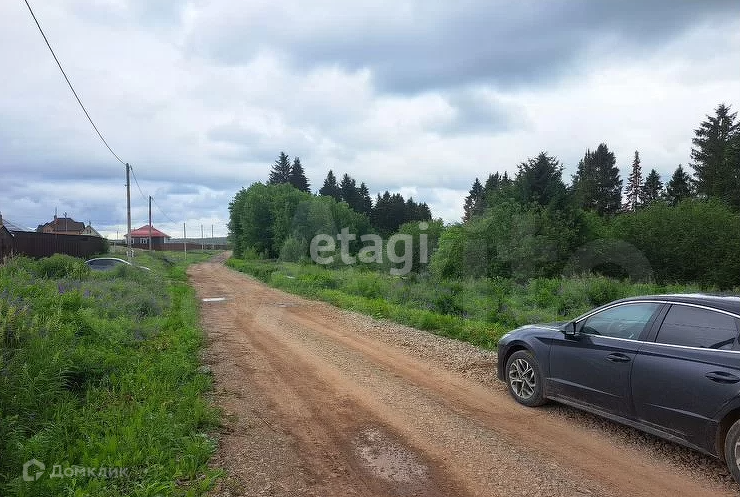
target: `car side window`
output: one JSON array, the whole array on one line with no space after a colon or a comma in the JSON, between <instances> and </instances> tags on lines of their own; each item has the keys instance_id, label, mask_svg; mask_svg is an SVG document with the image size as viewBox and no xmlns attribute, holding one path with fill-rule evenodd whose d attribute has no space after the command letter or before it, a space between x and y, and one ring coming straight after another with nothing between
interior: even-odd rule
<instances>
[{"instance_id":1,"label":"car side window","mask_svg":"<svg viewBox=\"0 0 740 497\"><path fill-rule=\"evenodd\" d=\"M738 336L738 331L735 319L731 316L718 312L710 310L675 304L670 309L665 318L657 335L656 342L666 344L715 349L731 349L735 346Z\"/></svg>"},{"instance_id":2,"label":"car side window","mask_svg":"<svg viewBox=\"0 0 740 497\"><path fill-rule=\"evenodd\" d=\"M582 333L616 338L631 339L638 339L645 327L660 308L662 304L656 303L642 303L628 303L616 306L597 313L587 318L583 323L580 329Z\"/></svg>"}]
</instances>

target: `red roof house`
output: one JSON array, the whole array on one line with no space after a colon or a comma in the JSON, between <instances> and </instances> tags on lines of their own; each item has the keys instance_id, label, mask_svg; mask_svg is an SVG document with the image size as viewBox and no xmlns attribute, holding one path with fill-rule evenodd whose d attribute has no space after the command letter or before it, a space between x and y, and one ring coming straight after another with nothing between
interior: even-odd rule
<instances>
[{"instance_id":1,"label":"red roof house","mask_svg":"<svg viewBox=\"0 0 740 497\"><path fill-rule=\"evenodd\" d=\"M145 225L137 229L131 231L132 247L137 248L148 248L149 244L150 229L150 225ZM152 226L151 229L152 247L157 247L162 245L171 237ZM127 234L123 236L127 238Z\"/></svg>"}]
</instances>

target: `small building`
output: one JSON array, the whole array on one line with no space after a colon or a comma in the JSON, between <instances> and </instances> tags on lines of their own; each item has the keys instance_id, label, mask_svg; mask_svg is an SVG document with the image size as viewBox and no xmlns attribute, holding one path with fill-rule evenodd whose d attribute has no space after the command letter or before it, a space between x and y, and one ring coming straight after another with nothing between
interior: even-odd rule
<instances>
[{"instance_id":1,"label":"small building","mask_svg":"<svg viewBox=\"0 0 740 497\"><path fill-rule=\"evenodd\" d=\"M89 222L86 226L84 222L80 222L66 216L62 217L58 217L55 213L54 219L51 221L37 227L36 231L42 233L64 234L79 235L87 235L100 237L100 234L92 227Z\"/></svg>"},{"instance_id":2,"label":"small building","mask_svg":"<svg viewBox=\"0 0 740 497\"><path fill-rule=\"evenodd\" d=\"M5 257L9 257L13 253L14 243L14 237L12 233L8 227L4 225L3 219L0 213L0 263L2 263Z\"/></svg>"},{"instance_id":3,"label":"small building","mask_svg":"<svg viewBox=\"0 0 740 497\"><path fill-rule=\"evenodd\" d=\"M133 248L149 248L150 225L145 225L137 229L131 231L131 242ZM151 226L151 230L152 248L158 248L165 244L172 237ZM127 239L127 234L123 236Z\"/></svg>"}]
</instances>

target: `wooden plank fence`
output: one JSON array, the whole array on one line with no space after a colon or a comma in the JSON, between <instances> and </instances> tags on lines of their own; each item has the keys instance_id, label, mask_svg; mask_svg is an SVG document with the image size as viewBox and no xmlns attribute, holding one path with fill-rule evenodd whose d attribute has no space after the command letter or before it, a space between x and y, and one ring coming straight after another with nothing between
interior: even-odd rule
<instances>
[{"instance_id":1,"label":"wooden plank fence","mask_svg":"<svg viewBox=\"0 0 740 497\"><path fill-rule=\"evenodd\" d=\"M17 231L12 233L11 252L15 255L24 255L35 258L47 257L59 253L87 259L94 255L101 254L107 250L107 241L100 237L85 235L75 235Z\"/></svg>"}]
</instances>

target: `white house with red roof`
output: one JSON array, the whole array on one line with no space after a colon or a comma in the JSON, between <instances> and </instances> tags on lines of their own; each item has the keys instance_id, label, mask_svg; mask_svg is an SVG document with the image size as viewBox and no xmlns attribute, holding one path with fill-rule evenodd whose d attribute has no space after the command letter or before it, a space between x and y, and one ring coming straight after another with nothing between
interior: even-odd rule
<instances>
[{"instance_id":1,"label":"white house with red roof","mask_svg":"<svg viewBox=\"0 0 740 497\"><path fill-rule=\"evenodd\" d=\"M145 225L137 229L131 231L132 247L135 248L149 248L149 238L151 233L152 245L153 248L158 247L166 243L171 237L150 225ZM128 234L123 236L127 238Z\"/></svg>"}]
</instances>

